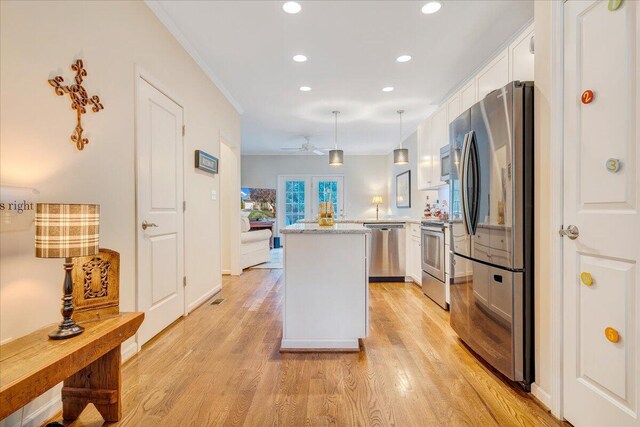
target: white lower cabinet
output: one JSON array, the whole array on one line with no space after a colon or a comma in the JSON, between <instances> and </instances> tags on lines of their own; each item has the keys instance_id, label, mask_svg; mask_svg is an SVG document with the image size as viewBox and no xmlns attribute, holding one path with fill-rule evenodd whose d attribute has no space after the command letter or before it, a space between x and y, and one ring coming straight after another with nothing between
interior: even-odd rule
<instances>
[{"instance_id":1,"label":"white lower cabinet","mask_svg":"<svg viewBox=\"0 0 640 427\"><path fill-rule=\"evenodd\" d=\"M411 277L416 283L420 285L421 283L422 266L421 265L421 252L422 250L421 245L421 241L420 237L411 236L412 254L412 266Z\"/></svg>"},{"instance_id":2,"label":"white lower cabinet","mask_svg":"<svg viewBox=\"0 0 640 427\"><path fill-rule=\"evenodd\" d=\"M406 249L406 278L421 286L421 255L422 251L421 244L421 232L419 224L408 224L407 228Z\"/></svg>"}]
</instances>

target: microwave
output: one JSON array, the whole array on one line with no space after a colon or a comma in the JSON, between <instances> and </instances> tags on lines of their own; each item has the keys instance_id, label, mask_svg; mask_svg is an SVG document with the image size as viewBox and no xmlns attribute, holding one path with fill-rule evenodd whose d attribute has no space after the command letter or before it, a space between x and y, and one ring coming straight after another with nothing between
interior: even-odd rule
<instances>
[{"instance_id":1,"label":"microwave","mask_svg":"<svg viewBox=\"0 0 640 427\"><path fill-rule=\"evenodd\" d=\"M440 180L444 182L449 182L450 180L451 168L452 164L451 159L450 146L446 145L440 149Z\"/></svg>"}]
</instances>

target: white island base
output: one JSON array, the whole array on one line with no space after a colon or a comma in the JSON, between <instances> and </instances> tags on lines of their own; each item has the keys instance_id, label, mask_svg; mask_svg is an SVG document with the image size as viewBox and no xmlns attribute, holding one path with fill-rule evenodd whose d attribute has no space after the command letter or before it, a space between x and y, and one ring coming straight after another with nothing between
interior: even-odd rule
<instances>
[{"instance_id":1,"label":"white island base","mask_svg":"<svg viewBox=\"0 0 640 427\"><path fill-rule=\"evenodd\" d=\"M320 227L315 224L295 224L280 231L284 237L284 271L285 275L282 351L360 351L359 339L367 336L368 324L368 259L370 231L361 225L351 224L338 224L332 227Z\"/></svg>"}]
</instances>

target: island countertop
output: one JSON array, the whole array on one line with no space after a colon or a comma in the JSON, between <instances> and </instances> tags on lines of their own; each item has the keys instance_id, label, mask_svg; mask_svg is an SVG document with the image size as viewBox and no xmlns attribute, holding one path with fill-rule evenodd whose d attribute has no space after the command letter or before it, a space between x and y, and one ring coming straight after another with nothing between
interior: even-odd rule
<instances>
[{"instance_id":1,"label":"island countertop","mask_svg":"<svg viewBox=\"0 0 640 427\"><path fill-rule=\"evenodd\" d=\"M288 226L280 230L280 233L285 234L362 234L371 233L371 230L360 224L352 223L337 223L332 226L320 226L316 223L299 223Z\"/></svg>"},{"instance_id":2,"label":"island countertop","mask_svg":"<svg viewBox=\"0 0 640 427\"><path fill-rule=\"evenodd\" d=\"M425 218L417 218L395 217L389 218L381 218L377 219L373 218L353 218L351 219L339 218L335 220L336 223L345 224L358 224L369 223L373 224L378 223L392 223L415 224L420 225L423 220L438 220L440 219L435 217ZM317 223L317 219L302 219L297 221L298 224L310 224Z\"/></svg>"}]
</instances>

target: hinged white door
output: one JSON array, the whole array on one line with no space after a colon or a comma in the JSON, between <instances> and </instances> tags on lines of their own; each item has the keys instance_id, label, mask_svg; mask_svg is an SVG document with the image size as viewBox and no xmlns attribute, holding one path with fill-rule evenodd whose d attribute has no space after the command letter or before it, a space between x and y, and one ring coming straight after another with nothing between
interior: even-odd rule
<instances>
[{"instance_id":1,"label":"hinged white door","mask_svg":"<svg viewBox=\"0 0 640 427\"><path fill-rule=\"evenodd\" d=\"M185 293L184 289L183 204L183 108L142 78L138 77L136 107L137 218L138 288L138 310L145 312L145 319L138 332L138 346L143 344L184 314Z\"/></svg>"},{"instance_id":2,"label":"hinged white door","mask_svg":"<svg viewBox=\"0 0 640 427\"><path fill-rule=\"evenodd\" d=\"M563 237L564 293L564 415L574 426L640 426L639 391L640 387L639 326L640 295L637 288L639 280L640 216L638 212L640 195L637 168L639 157L638 142L640 126L639 111L640 90L638 83L640 53L638 2L624 0L619 9L610 12L605 1L570 1L565 3L565 57L564 100L565 105L564 164L564 231L568 231L570 225L577 227L572 238Z\"/></svg>"}]
</instances>

